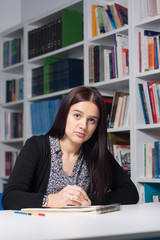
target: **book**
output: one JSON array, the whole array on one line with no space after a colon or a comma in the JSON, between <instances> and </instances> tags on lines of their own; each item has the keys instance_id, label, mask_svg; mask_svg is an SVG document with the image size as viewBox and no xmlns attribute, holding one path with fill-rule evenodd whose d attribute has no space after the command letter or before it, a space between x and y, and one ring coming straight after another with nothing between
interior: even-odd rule
<instances>
[{"instance_id":1,"label":"book","mask_svg":"<svg viewBox=\"0 0 160 240\"><path fill-rule=\"evenodd\" d=\"M56 98L58 99L46 100L42 101L33 103L30 105L31 121L32 129L32 134L35 135L39 135L44 134L49 131L54 122L57 112L62 101L62 99L60 98Z\"/></svg>"},{"instance_id":2,"label":"book","mask_svg":"<svg viewBox=\"0 0 160 240\"><path fill-rule=\"evenodd\" d=\"M78 42L83 40L83 20L82 13L80 12L75 11L66 9L63 9L60 13L57 18L47 23L28 32L28 58L30 59L37 56L56 50Z\"/></svg>"},{"instance_id":3,"label":"book","mask_svg":"<svg viewBox=\"0 0 160 240\"><path fill-rule=\"evenodd\" d=\"M103 45L98 45L94 44L96 45L90 45L89 48L89 82L91 83L98 82L111 79L113 74L111 74L112 65L111 61L111 57L110 58L109 54L111 55L112 53L111 47L110 47Z\"/></svg>"},{"instance_id":4,"label":"book","mask_svg":"<svg viewBox=\"0 0 160 240\"><path fill-rule=\"evenodd\" d=\"M3 50L4 48L3 55L3 67L5 68L18 63L21 62L22 58L21 53L22 52L21 49L22 47L21 38L13 38L13 39L3 42Z\"/></svg>"},{"instance_id":5,"label":"book","mask_svg":"<svg viewBox=\"0 0 160 240\"><path fill-rule=\"evenodd\" d=\"M72 44L82 41L83 37L83 16L81 12L69 10L67 9L63 9L62 12L62 47L65 47Z\"/></svg>"},{"instance_id":6,"label":"book","mask_svg":"<svg viewBox=\"0 0 160 240\"><path fill-rule=\"evenodd\" d=\"M44 80L43 84L44 94L46 94L50 93L50 81L49 66L50 64L55 62L60 61L60 58L48 57L46 58L44 58Z\"/></svg>"},{"instance_id":7,"label":"book","mask_svg":"<svg viewBox=\"0 0 160 240\"><path fill-rule=\"evenodd\" d=\"M139 68L140 72L142 72L157 69L159 68L159 46L159 40L160 32L151 30L142 30L140 31L139 32Z\"/></svg>"},{"instance_id":8,"label":"book","mask_svg":"<svg viewBox=\"0 0 160 240\"><path fill-rule=\"evenodd\" d=\"M97 10L98 22L100 23L96 24L100 27L99 28L98 32L101 34L105 33L105 27L103 19L102 10L103 7L99 6L97 6Z\"/></svg>"},{"instance_id":9,"label":"book","mask_svg":"<svg viewBox=\"0 0 160 240\"><path fill-rule=\"evenodd\" d=\"M117 211L121 210L120 209L120 204L116 203L118 204L103 205L89 206L68 206L61 208L25 208L21 209L22 212L29 213L37 213L35 212L42 213L67 213L65 214L70 213L88 214L102 214Z\"/></svg>"},{"instance_id":10,"label":"book","mask_svg":"<svg viewBox=\"0 0 160 240\"><path fill-rule=\"evenodd\" d=\"M117 71L117 77L121 77L125 76L129 74L129 59L128 42L128 36L120 33L116 33L115 36L115 45L116 55Z\"/></svg>"},{"instance_id":11,"label":"book","mask_svg":"<svg viewBox=\"0 0 160 240\"><path fill-rule=\"evenodd\" d=\"M115 144L114 146L113 144L113 150L115 159L116 159L119 164L127 174L129 176L131 176L131 165L130 150L130 145L119 145Z\"/></svg>"},{"instance_id":12,"label":"book","mask_svg":"<svg viewBox=\"0 0 160 240\"><path fill-rule=\"evenodd\" d=\"M144 148L144 177L151 178L159 179L160 177L160 142L158 141L153 141L155 142L150 142L144 143L143 150Z\"/></svg>"},{"instance_id":13,"label":"book","mask_svg":"<svg viewBox=\"0 0 160 240\"><path fill-rule=\"evenodd\" d=\"M12 112L6 111L5 114L5 139L20 138L23 136L23 113L21 112Z\"/></svg>"},{"instance_id":14,"label":"book","mask_svg":"<svg viewBox=\"0 0 160 240\"><path fill-rule=\"evenodd\" d=\"M98 5L92 5L92 37L96 37L97 35L97 28L96 17L96 13L95 9L96 9Z\"/></svg>"},{"instance_id":15,"label":"book","mask_svg":"<svg viewBox=\"0 0 160 240\"><path fill-rule=\"evenodd\" d=\"M154 123L158 123L158 121L156 109L155 99L153 87L154 82L148 82L149 94L150 99L152 108L153 119Z\"/></svg>"},{"instance_id":16,"label":"book","mask_svg":"<svg viewBox=\"0 0 160 240\"><path fill-rule=\"evenodd\" d=\"M141 3L141 10L142 18L147 18L152 16L156 16L158 14L159 4L158 6L158 1L156 0L142 0Z\"/></svg>"},{"instance_id":17,"label":"book","mask_svg":"<svg viewBox=\"0 0 160 240\"><path fill-rule=\"evenodd\" d=\"M103 96L103 99L105 104L107 116L107 127L108 127L110 116L111 110L113 99L113 97L111 96Z\"/></svg>"},{"instance_id":18,"label":"book","mask_svg":"<svg viewBox=\"0 0 160 240\"><path fill-rule=\"evenodd\" d=\"M12 80L7 79L6 82L6 102L10 102L15 101L22 100L24 96L24 78L20 78L18 79L10 79Z\"/></svg>"},{"instance_id":19,"label":"book","mask_svg":"<svg viewBox=\"0 0 160 240\"><path fill-rule=\"evenodd\" d=\"M41 66L40 67L32 69L32 97L38 96L43 94L44 90L43 86L44 78L44 68L45 67Z\"/></svg>"},{"instance_id":20,"label":"book","mask_svg":"<svg viewBox=\"0 0 160 240\"><path fill-rule=\"evenodd\" d=\"M130 136L129 134L124 132L122 133L110 133L109 131L108 135L108 139L109 147L110 152L114 155L113 145L130 145Z\"/></svg>"},{"instance_id":21,"label":"book","mask_svg":"<svg viewBox=\"0 0 160 240\"><path fill-rule=\"evenodd\" d=\"M119 4L114 4L116 3L108 5L107 4L103 6L93 4L92 7L92 37L95 37L99 35L113 30L125 26L123 25L128 24L128 9L125 7Z\"/></svg>"},{"instance_id":22,"label":"book","mask_svg":"<svg viewBox=\"0 0 160 240\"><path fill-rule=\"evenodd\" d=\"M153 119L152 108L150 99L149 95L149 91L148 84L147 82L142 82L143 87L144 91L145 99L146 99L147 111L148 109L149 123L152 124L153 124Z\"/></svg>"},{"instance_id":23,"label":"book","mask_svg":"<svg viewBox=\"0 0 160 240\"><path fill-rule=\"evenodd\" d=\"M121 23L121 27L122 26L126 24L128 24L128 9L125 7L117 3L115 3L115 6Z\"/></svg>"},{"instance_id":24,"label":"book","mask_svg":"<svg viewBox=\"0 0 160 240\"><path fill-rule=\"evenodd\" d=\"M59 91L65 89L72 88L78 86L83 85L84 81L83 66L83 61L82 59L66 58L68 59L64 59L57 62L52 63L49 65L50 83L50 92L54 92Z\"/></svg>"},{"instance_id":25,"label":"book","mask_svg":"<svg viewBox=\"0 0 160 240\"><path fill-rule=\"evenodd\" d=\"M144 92L143 84L139 83L138 84L139 92L141 100L141 101L143 112L145 123L148 124L150 123L149 118L148 110L147 105L146 98Z\"/></svg>"},{"instance_id":26,"label":"book","mask_svg":"<svg viewBox=\"0 0 160 240\"><path fill-rule=\"evenodd\" d=\"M128 96L130 95L126 92L122 92L116 91L114 94L112 105L110 117L109 123L109 127L111 128L115 128L120 126L121 122L119 121L121 117L122 113L122 103L124 96ZM123 112L122 120L123 118L125 119L127 115L128 115L129 109L129 107L126 108L127 110ZM123 126L127 126L126 121L127 120L124 120L124 124ZM124 105L125 103L127 107L127 102L124 101ZM129 98L126 99L126 100L128 99L129 102Z\"/></svg>"},{"instance_id":27,"label":"book","mask_svg":"<svg viewBox=\"0 0 160 240\"><path fill-rule=\"evenodd\" d=\"M10 176L11 173L16 161L16 159L18 155L18 151L6 151L5 154L5 176Z\"/></svg>"}]
</instances>

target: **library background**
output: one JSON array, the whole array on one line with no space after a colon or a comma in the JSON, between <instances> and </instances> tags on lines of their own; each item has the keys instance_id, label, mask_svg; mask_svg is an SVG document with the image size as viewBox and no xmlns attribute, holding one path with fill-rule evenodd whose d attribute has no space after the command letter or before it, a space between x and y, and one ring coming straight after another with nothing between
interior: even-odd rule
<instances>
[{"instance_id":1,"label":"library background","mask_svg":"<svg viewBox=\"0 0 160 240\"><path fill-rule=\"evenodd\" d=\"M56 7L48 6L48 10L30 18L0 33L0 137L0 193L4 189L16 160L17 155L27 139L33 135L45 134L52 125L61 101L73 87L83 85L96 87L103 95L108 114L106 121L106 132L108 130L109 148L116 159L137 186L140 197L140 202L148 202L159 201L160 189L160 72L160 39L160 0L119 0L115 1L99 0L79 0L65 1L61 0Z\"/></svg>"}]
</instances>

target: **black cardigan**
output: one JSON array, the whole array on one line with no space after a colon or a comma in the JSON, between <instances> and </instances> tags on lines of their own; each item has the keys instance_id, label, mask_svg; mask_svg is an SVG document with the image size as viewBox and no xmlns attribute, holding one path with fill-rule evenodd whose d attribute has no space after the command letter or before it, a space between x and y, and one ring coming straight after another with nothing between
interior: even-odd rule
<instances>
[{"instance_id":1,"label":"black cardigan","mask_svg":"<svg viewBox=\"0 0 160 240\"><path fill-rule=\"evenodd\" d=\"M10 209L33 208L38 208L42 206L42 201L43 197L46 192L48 182L50 173L50 164L51 160L50 149L49 137L46 135L42 135L40 136L33 136L27 140L18 157L14 168L12 172L7 185L4 191L2 199L2 205L5 210ZM95 198L91 198L92 205L103 204L119 203L124 204L133 204L138 202L139 198L137 190L133 183L116 161L110 153L110 158L112 169L112 173L113 177L112 182L111 191L106 194L105 198L101 201L99 201Z\"/></svg>"}]
</instances>

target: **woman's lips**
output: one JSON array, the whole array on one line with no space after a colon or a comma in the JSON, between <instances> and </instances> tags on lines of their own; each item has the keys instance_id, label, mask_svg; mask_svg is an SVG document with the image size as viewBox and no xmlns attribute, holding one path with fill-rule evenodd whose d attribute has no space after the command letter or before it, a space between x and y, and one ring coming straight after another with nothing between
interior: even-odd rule
<instances>
[{"instance_id":1,"label":"woman's lips","mask_svg":"<svg viewBox=\"0 0 160 240\"><path fill-rule=\"evenodd\" d=\"M76 134L77 136L82 138L83 136L84 138L85 134L80 132L76 132Z\"/></svg>"}]
</instances>

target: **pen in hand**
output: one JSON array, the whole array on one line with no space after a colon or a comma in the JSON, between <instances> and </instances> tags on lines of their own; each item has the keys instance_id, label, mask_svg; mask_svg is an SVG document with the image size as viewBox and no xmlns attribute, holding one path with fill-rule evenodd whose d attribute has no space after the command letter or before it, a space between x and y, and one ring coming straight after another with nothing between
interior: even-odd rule
<instances>
[{"instance_id":1,"label":"pen in hand","mask_svg":"<svg viewBox=\"0 0 160 240\"><path fill-rule=\"evenodd\" d=\"M72 180L71 178L70 180L70 178L62 168L61 171L61 172L64 177L68 180L71 185L76 185ZM84 198L86 199L84 200L88 202L88 199Z\"/></svg>"},{"instance_id":2,"label":"pen in hand","mask_svg":"<svg viewBox=\"0 0 160 240\"><path fill-rule=\"evenodd\" d=\"M62 168L61 171L61 172L64 177L68 180L71 185L76 185L70 178Z\"/></svg>"}]
</instances>

